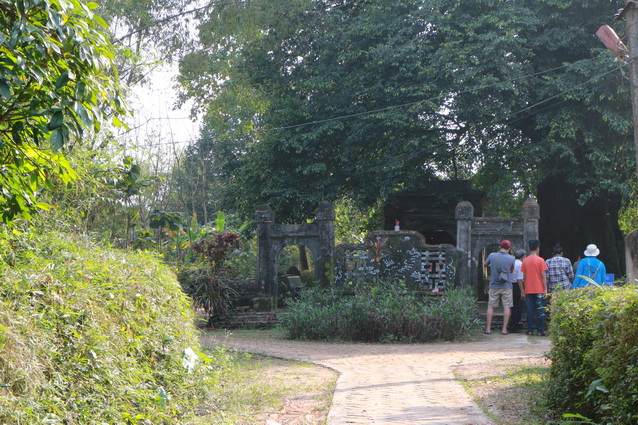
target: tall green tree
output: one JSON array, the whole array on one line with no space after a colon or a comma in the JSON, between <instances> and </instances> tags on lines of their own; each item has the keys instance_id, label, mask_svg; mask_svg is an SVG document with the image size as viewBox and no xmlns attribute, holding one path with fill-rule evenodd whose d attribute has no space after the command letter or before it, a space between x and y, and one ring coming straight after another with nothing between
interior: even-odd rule
<instances>
[{"instance_id":1,"label":"tall green tree","mask_svg":"<svg viewBox=\"0 0 638 425\"><path fill-rule=\"evenodd\" d=\"M206 138L200 142L187 147L179 162L172 170L172 178L173 188L170 192L173 199L173 205L186 212L189 217L195 214L202 223L208 223L214 219L216 212L224 210L229 203L223 201L233 195L225 190L228 182L218 166L215 157L211 154L210 143L206 143Z\"/></svg>"},{"instance_id":2,"label":"tall green tree","mask_svg":"<svg viewBox=\"0 0 638 425\"><path fill-rule=\"evenodd\" d=\"M198 10L204 10L196 7L197 2L193 0L98 0L99 6L99 12L109 24L109 31L119 53L117 60L121 78L129 85L134 85L146 80L154 67L172 62L188 49L193 39L189 34L189 24L194 18Z\"/></svg>"},{"instance_id":3,"label":"tall green tree","mask_svg":"<svg viewBox=\"0 0 638 425\"><path fill-rule=\"evenodd\" d=\"M118 115L125 111L120 100L116 73L113 64L115 52L105 32L105 22L92 12L98 5L94 3L85 4L78 0L14 0L0 2L0 154L2 161L0 172L0 214L5 222L21 214L27 216L35 209L45 207L38 199L38 193L56 177L68 182L75 178L75 174L64 156L64 150L74 142L80 142L88 132L97 132L105 121L120 125Z\"/></svg>"},{"instance_id":4,"label":"tall green tree","mask_svg":"<svg viewBox=\"0 0 638 425\"><path fill-rule=\"evenodd\" d=\"M615 258L618 252L619 237L614 219L621 197L627 193L627 181L634 177L629 95L621 64L615 63L593 34L601 24L610 23L617 5L611 0L513 2L504 0L473 0L466 2L443 0L399 0L394 2L368 1L312 1L279 10L275 20L251 20L259 29L230 36L224 13L214 13L200 29L203 49L182 61L184 94L196 100L196 106L208 113L208 142L243 202L237 205L247 216L258 203L269 203L282 219L297 220L311 215L318 201L348 197L367 206L397 190L424 189L432 179L470 178L490 196L498 211L520 210L507 205L520 203L528 195L542 195L546 245L573 234L581 234L563 243L565 247L581 245L585 239L596 240ZM248 4L234 7L233 16L250 16ZM279 2L263 1L259 10L273 11Z\"/></svg>"}]
</instances>

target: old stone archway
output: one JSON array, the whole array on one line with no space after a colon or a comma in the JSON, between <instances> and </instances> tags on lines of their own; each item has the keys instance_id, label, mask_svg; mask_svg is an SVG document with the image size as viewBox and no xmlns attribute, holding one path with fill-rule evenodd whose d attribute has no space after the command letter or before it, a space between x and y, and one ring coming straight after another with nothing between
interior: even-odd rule
<instances>
[{"instance_id":1,"label":"old stone archway","mask_svg":"<svg viewBox=\"0 0 638 425\"><path fill-rule=\"evenodd\" d=\"M464 201L457 204L455 216L457 221L457 248L463 255L459 272L462 281L472 285L478 295L481 291L479 284L480 259L482 250L490 245L499 244L501 240L506 239L511 241L514 249L527 249L528 240L539 238L539 227L540 209L535 199L529 198L523 203L521 218L479 217L474 217L474 208L470 202Z\"/></svg>"},{"instance_id":2,"label":"old stone archway","mask_svg":"<svg viewBox=\"0 0 638 425\"><path fill-rule=\"evenodd\" d=\"M316 211L316 220L311 223L288 225L276 224L274 211L267 205L261 205L256 209L254 217L257 225L258 247L258 255L257 276L260 287L271 297L271 302L274 308L277 302L278 290L277 280L278 268L278 254L284 247L292 245L303 245L309 248L313 259L315 280L323 286L329 285L330 277L333 267L334 245L334 228L335 212L331 204L327 202L321 202Z\"/></svg>"}]
</instances>

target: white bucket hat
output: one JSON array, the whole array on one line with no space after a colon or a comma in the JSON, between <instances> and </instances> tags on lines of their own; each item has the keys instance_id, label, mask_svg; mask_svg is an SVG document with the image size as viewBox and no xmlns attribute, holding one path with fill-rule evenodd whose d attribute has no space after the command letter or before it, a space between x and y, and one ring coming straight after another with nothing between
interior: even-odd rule
<instances>
[{"instance_id":1,"label":"white bucket hat","mask_svg":"<svg viewBox=\"0 0 638 425\"><path fill-rule=\"evenodd\" d=\"M599 255L600 251L595 244L589 244L584 252L584 255L590 257L595 257Z\"/></svg>"}]
</instances>

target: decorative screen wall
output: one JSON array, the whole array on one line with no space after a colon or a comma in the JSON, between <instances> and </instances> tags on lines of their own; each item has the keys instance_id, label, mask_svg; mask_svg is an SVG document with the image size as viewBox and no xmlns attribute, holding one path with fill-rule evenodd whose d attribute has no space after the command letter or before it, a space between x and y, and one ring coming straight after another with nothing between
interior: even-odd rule
<instances>
[{"instance_id":1,"label":"decorative screen wall","mask_svg":"<svg viewBox=\"0 0 638 425\"><path fill-rule=\"evenodd\" d=\"M365 244L353 244L341 245L336 248L335 261L335 284L357 284L381 280L391 282L403 282L410 287L419 290L437 292L445 290L456 281L456 264L458 256L454 247L450 245L426 245L423 237L419 233L410 231L385 231L381 232L373 232L367 236Z\"/></svg>"}]
</instances>

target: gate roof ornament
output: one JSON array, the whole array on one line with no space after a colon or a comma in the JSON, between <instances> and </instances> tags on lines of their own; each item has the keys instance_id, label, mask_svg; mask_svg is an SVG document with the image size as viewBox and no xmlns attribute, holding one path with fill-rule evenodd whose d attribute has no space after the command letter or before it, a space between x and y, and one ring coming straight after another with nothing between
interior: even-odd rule
<instances>
[{"instance_id":1,"label":"gate roof ornament","mask_svg":"<svg viewBox=\"0 0 638 425\"><path fill-rule=\"evenodd\" d=\"M524 203L522 207L522 218L525 220L540 220L540 208L535 198L528 198Z\"/></svg>"},{"instance_id":2,"label":"gate roof ornament","mask_svg":"<svg viewBox=\"0 0 638 425\"><path fill-rule=\"evenodd\" d=\"M255 223L274 223L275 219L275 215L273 210L271 209L269 205L263 204L259 205L255 211L254 216Z\"/></svg>"},{"instance_id":3,"label":"gate roof ornament","mask_svg":"<svg viewBox=\"0 0 638 425\"><path fill-rule=\"evenodd\" d=\"M334 207L328 202L324 201L319 203L318 207L316 210L316 221L334 221L336 217Z\"/></svg>"},{"instance_id":4,"label":"gate roof ornament","mask_svg":"<svg viewBox=\"0 0 638 425\"><path fill-rule=\"evenodd\" d=\"M471 220L474 216L474 208L471 202L467 201L462 201L457 204L455 212L455 218L458 220Z\"/></svg>"}]
</instances>

